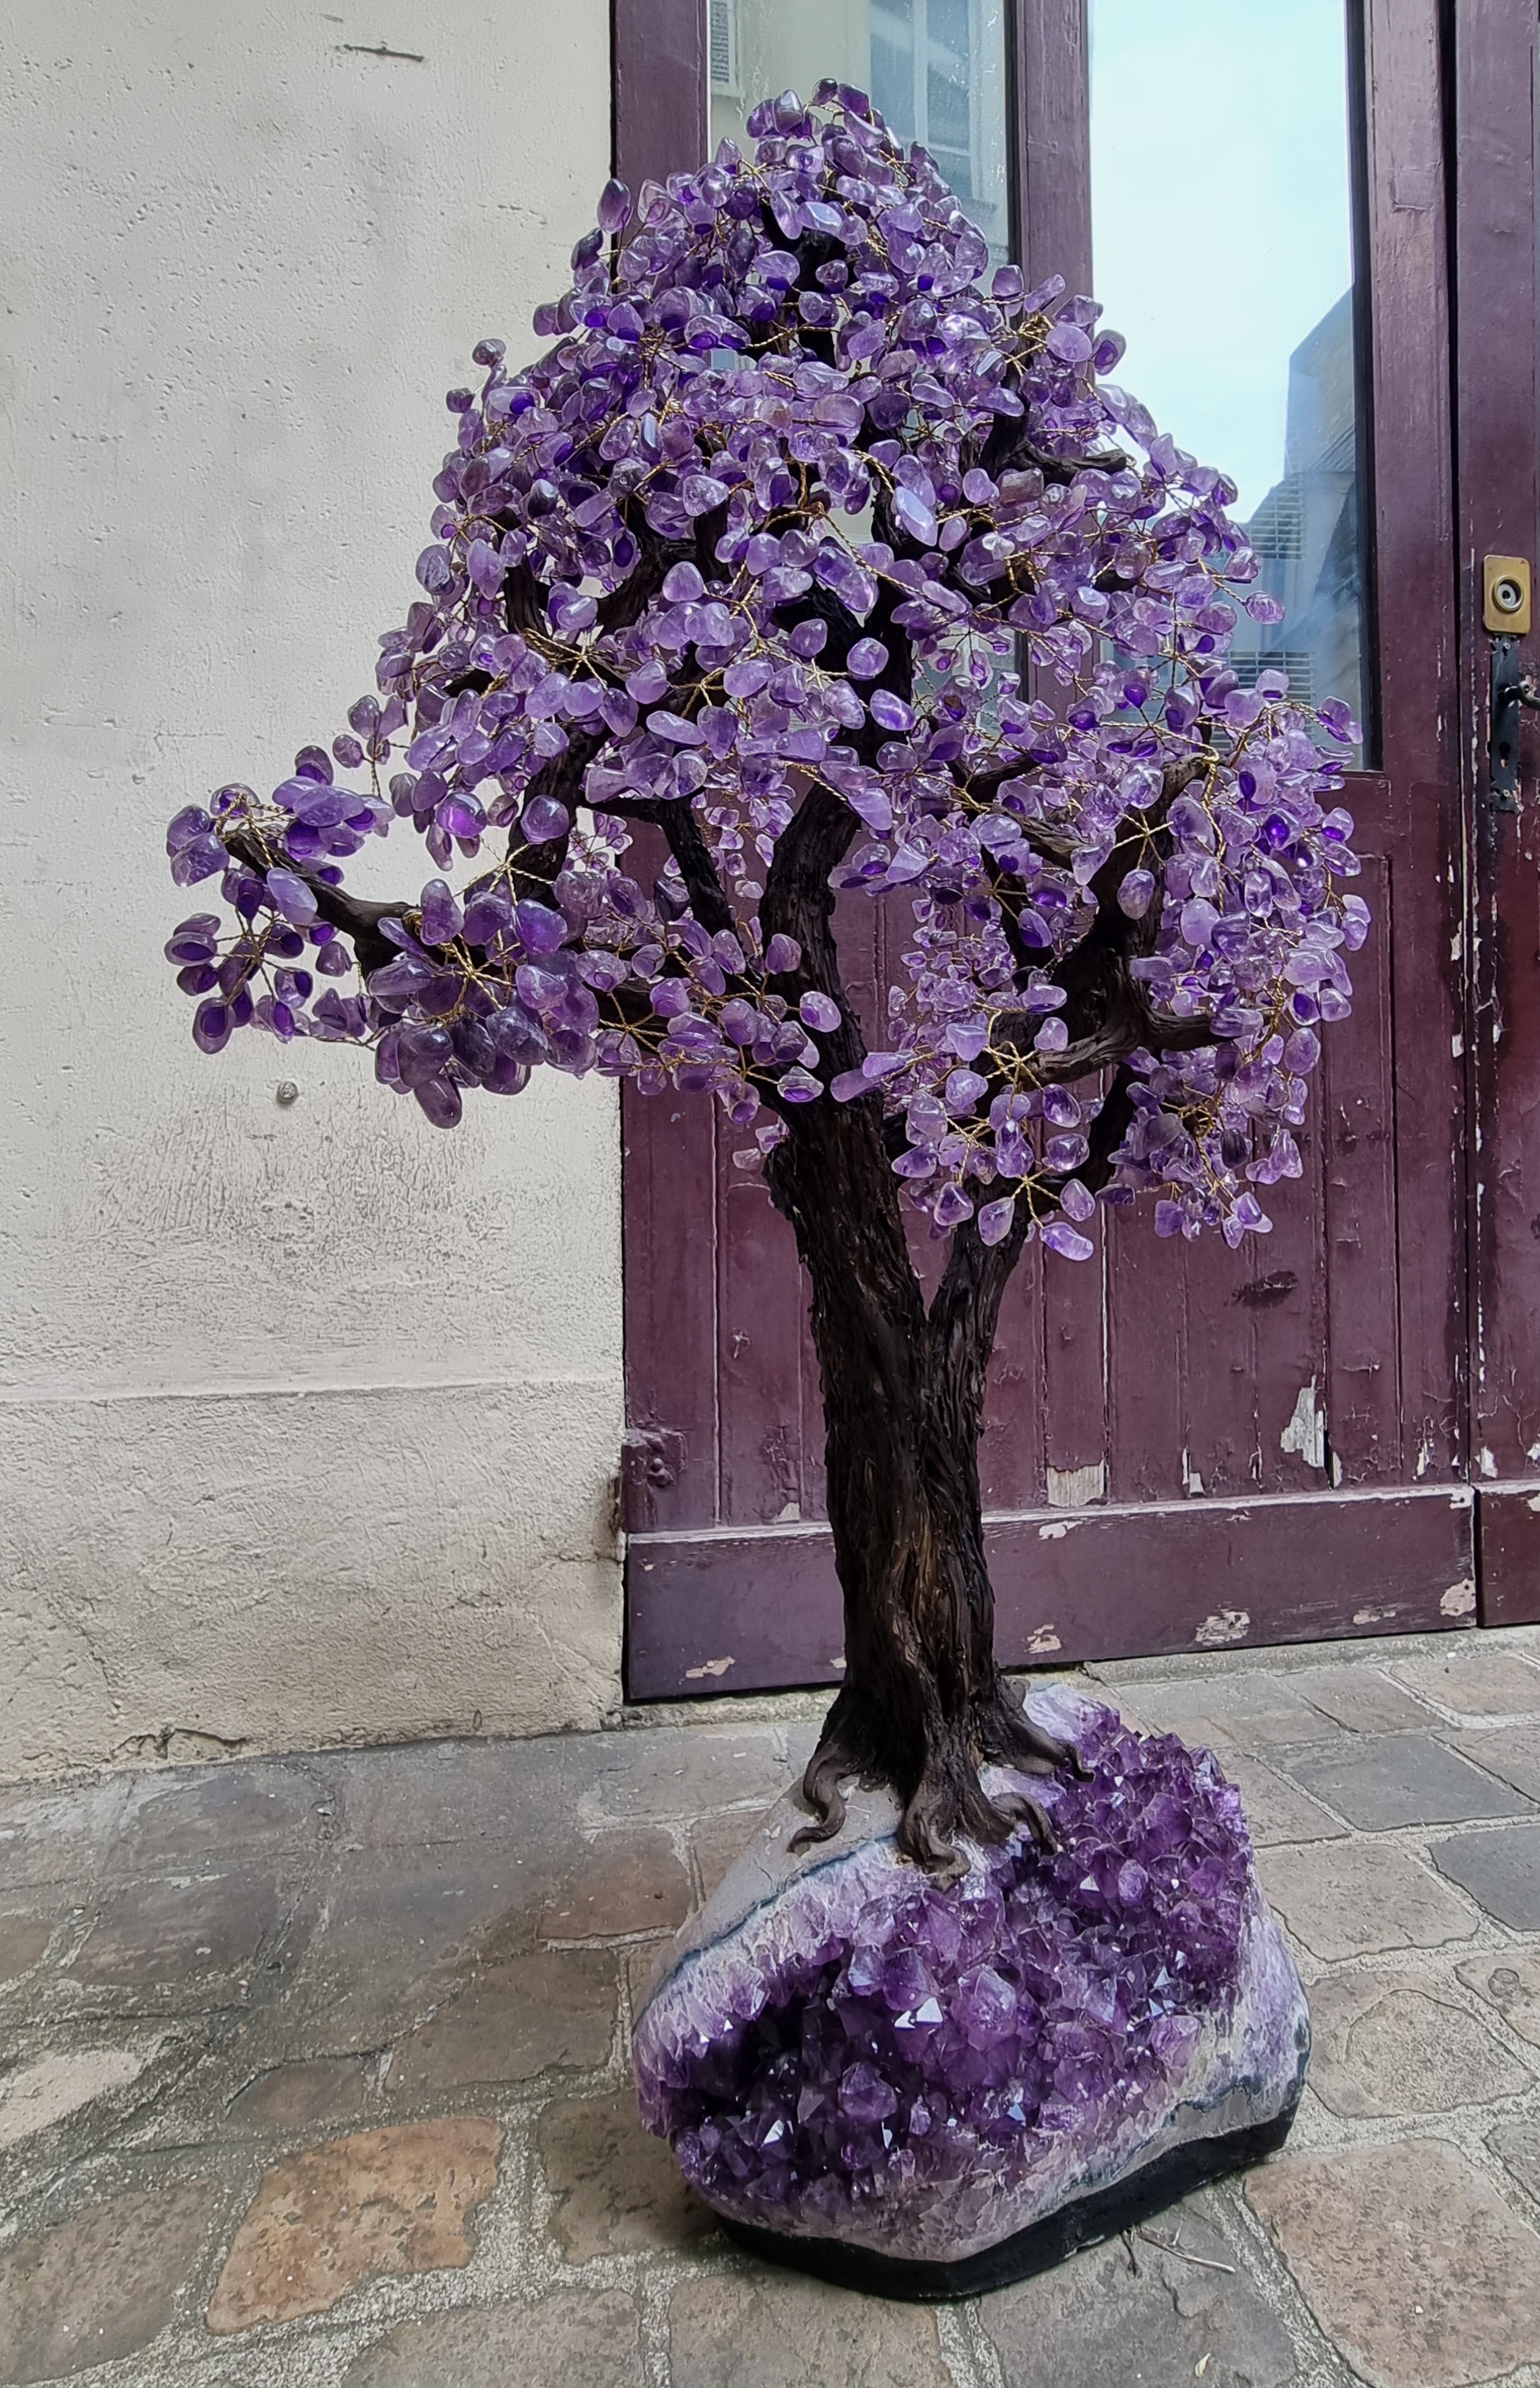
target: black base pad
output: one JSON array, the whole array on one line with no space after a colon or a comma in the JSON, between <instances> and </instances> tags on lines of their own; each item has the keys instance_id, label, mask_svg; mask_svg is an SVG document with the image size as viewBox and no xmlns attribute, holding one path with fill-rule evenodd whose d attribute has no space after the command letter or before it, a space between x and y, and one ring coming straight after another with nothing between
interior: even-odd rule
<instances>
[{"instance_id":1,"label":"black base pad","mask_svg":"<svg viewBox=\"0 0 1540 2388\"><path fill-rule=\"evenodd\" d=\"M798 2237L721 2217L725 2228L735 2242L758 2256L810 2273L840 2287L907 2302L935 2303L965 2298L1015 2283L1061 2263L1075 2251L1136 2227L1210 2180L1254 2165L1284 2145L1297 2111L1298 2091L1287 2109L1269 2123L1177 2146L1107 2189L1090 2193L972 2256L948 2262L902 2259L831 2239Z\"/></svg>"}]
</instances>

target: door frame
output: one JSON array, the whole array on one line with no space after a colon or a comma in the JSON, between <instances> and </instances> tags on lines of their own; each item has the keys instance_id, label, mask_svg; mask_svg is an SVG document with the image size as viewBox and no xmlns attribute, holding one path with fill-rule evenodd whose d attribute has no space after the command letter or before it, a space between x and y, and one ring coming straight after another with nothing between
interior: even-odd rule
<instances>
[{"instance_id":1,"label":"door frame","mask_svg":"<svg viewBox=\"0 0 1540 2388\"><path fill-rule=\"evenodd\" d=\"M1470 1152L1470 1389L1472 1470L1477 1494L1482 1622L1540 1623L1540 1111L1534 1059L1540 1049L1540 845L1536 827L1540 739L1523 737L1521 814L1501 813L1491 804L1486 751L1490 642L1483 626L1482 558L1494 553L1536 559L1540 532L1536 171L1536 11L1529 0L1463 0L1450 12L1455 135L1450 169L1457 308L1454 372L1457 401L1457 578L1462 779L1469 860L1467 933L1472 960L1465 1035L1470 1113L1482 1129Z\"/></svg>"},{"instance_id":2,"label":"door frame","mask_svg":"<svg viewBox=\"0 0 1540 2388\"><path fill-rule=\"evenodd\" d=\"M1469 1029L1459 951L1468 931L1470 796L1456 699L1455 480L1444 111L1446 70L1439 0L1361 0L1363 159L1358 235L1369 260L1365 387L1374 453L1369 565L1382 730L1380 770L1355 775L1348 801L1370 824L1398 884L1396 935L1387 964L1393 1012L1409 1025L1390 1060L1394 1117L1424 1123L1425 1164L1397 1175L1395 1224L1401 1346L1410 1357L1394 1396L1420 1441L1407 1480L1359 1490L995 1511L986 1520L1001 1656L1011 1664L1152 1652L1465 1626L1476 1621L1476 1518L1470 1467L1467 1259ZM631 1698L680 1697L840 1680L840 1610L827 1527L799 1520L755 1527L688 1521L673 1496L709 1440L715 1377L712 1272L678 1228L681 1181L715 1169L713 1106L643 1099L623 1089L628 1417L622 1509L628 1531L626 1683ZM1029 274L1089 278L1087 0L1007 0L1018 234ZM615 0L616 169L631 186L704 156L709 140L705 0ZM1142 1584L1137 1633L1106 1596L1118 1581ZM1512 15L1518 0L1482 0L1482 12ZM1373 1321L1366 1309L1364 1366L1372 1367ZM1431 990L1427 953L1447 956ZM1522 1512L1540 1551L1540 1514Z\"/></svg>"}]
</instances>

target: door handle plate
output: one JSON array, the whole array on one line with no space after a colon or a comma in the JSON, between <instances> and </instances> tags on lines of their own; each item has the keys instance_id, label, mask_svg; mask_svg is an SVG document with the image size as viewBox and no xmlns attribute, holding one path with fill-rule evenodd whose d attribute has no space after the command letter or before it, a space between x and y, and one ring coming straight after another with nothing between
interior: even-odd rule
<instances>
[{"instance_id":1,"label":"door handle plate","mask_svg":"<svg viewBox=\"0 0 1540 2388\"><path fill-rule=\"evenodd\" d=\"M1528 559L1495 554L1483 557L1483 626L1490 634L1516 637L1528 636L1532 628L1533 572Z\"/></svg>"}]
</instances>

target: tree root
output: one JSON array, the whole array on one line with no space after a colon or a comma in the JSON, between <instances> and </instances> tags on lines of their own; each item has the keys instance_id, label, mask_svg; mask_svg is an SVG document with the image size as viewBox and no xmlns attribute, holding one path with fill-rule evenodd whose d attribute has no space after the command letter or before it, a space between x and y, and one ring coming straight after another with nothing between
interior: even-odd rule
<instances>
[{"instance_id":1,"label":"tree root","mask_svg":"<svg viewBox=\"0 0 1540 2388\"><path fill-rule=\"evenodd\" d=\"M1025 1823L1045 1855L1058 1848L1057 1838L1044 1807L1025 1792L1010 1792L992 1799L980 1782L980 1766L992 1760L1024 1772L1048 1774L1066 1765L1083 1776L1088 1772L1073 1747L1033 1724L1012 1691L999 1677L988 1694L974 1703L964 1724L952 1724L934 1716L915 1748L897 1750L891 1723L880 1730L870 1705L849 1685L837 1695L800 1786L814 1820L798 1830L789 1845L793 1851L835 1838L847 1814L843 1785L854 1779L869 1788L888 1785L905 1804L895 1839L900 1853L942 1882L955 1881L966 1873L969 1860L956 1845L961 1838L987 1846L1001 1844Z\"/></svg>"},{"instance_id":2,"label":"tree root","mask_svg":"<svg viewBox=\"0 0 1540 2388\"><path fill-rule=\"evenodd\" d=\"M1002 1678L998 1678L992 1696L983 1704L977 1725L985 1757L1025 1772L1048 1774L1066 1766L1084 1780L1091 1773L1073 1745L1047 1733L1032 1721L1021 1698Z\"/></svg>"}]
</instances>

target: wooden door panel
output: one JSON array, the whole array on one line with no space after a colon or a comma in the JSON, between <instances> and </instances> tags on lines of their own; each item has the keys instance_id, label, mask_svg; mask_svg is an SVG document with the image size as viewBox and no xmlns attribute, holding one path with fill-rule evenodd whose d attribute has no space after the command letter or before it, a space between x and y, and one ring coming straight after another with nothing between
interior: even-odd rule
<instances>
[{"instance_id":1,"label":"wooden door panel","mask_svg":"<svg viewBox=\"0 0 1540 2388\"><path fill-rule=\"evenodd\" d=\"M1484 1625L1495 1626L1540 1623L1540 1478L1530 1481L1481 1488L1477 1495L1481 1620Z\"/></svg>"},{"instance_id":2,"label":"wooden door panel","mask_svg":"<svg viewBox=\"0 0 1540 2388\"><path fill-rule=\"evenodd\" d=\"M1472 1623L1475 1605L1473 1495L1466 1485L1381 1492L1112 1505L1075 1513L1050 1507L986 1520L986 1547L997 1596L997 1645L1006 1665L1064 1664L1118 1657L1441 1629ZM631 1536L628 1694L639 1700L838 1683L843 1666L841 1610L826 1527L756 1531L725 1527L689 1533ZM1528 1512L1531 1553L1540 1549L1540 1518Z\"/></svg>"}]
</instances>

